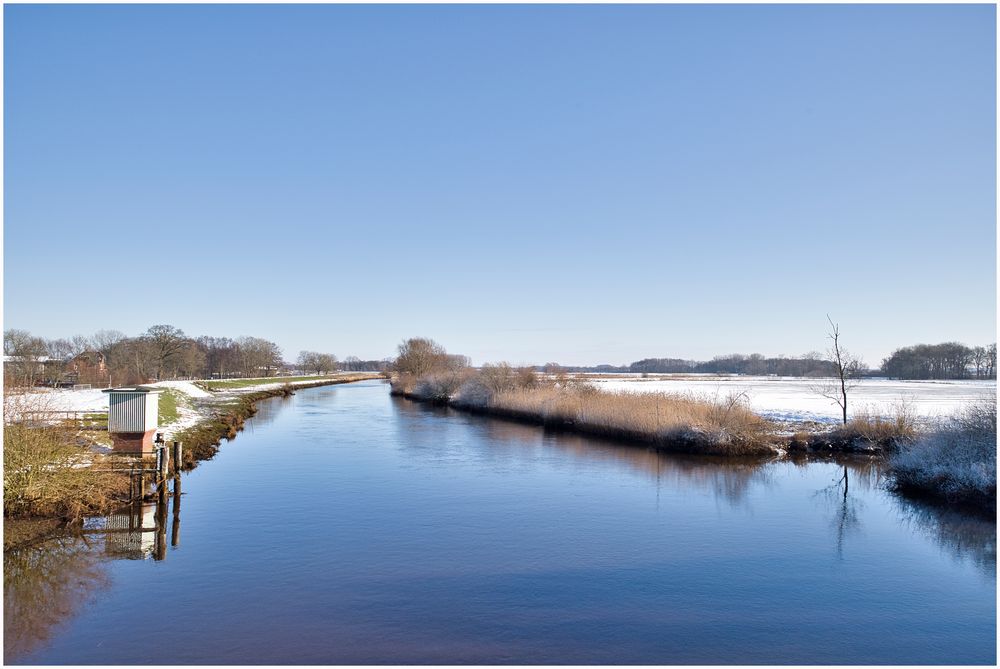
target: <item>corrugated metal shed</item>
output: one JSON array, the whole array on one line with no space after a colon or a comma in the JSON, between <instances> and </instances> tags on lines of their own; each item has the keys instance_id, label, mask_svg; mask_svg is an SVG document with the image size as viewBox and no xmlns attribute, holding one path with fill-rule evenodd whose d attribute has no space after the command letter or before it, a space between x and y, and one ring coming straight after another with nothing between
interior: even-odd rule
<instances>
[{"instance_id":1,"label":"corrugated metal shed","mask_svg":"<svg viewBox=\"0 0 1000 669\"><path fill-rule=\"evenodd\" d=\"M120 388L103 390L109 394L109 408L108 431L112 433L143 433L158 429L158 402L160 389L139 386L132 388Z\"/></svg>"}]
</instances>

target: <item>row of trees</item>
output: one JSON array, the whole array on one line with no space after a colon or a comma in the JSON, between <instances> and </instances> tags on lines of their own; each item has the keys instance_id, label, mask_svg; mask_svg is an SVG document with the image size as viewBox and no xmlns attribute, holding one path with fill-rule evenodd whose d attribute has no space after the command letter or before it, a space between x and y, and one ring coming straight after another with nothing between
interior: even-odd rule
<instances>
[{"instance_id":1,"label":"row of trees","mask_svg":"<svg viewBox=\"0 0 1000 669\"><path fill-rule=\"evenodd\" d=\"M154 325L138 336L130 337L116 330L102 330L89 337L78 335L71 338L46 340L23 330L9 329L4 332L5 376L14 385L56 384L68 381L105 385L123 385L178 378L219 378L272 376L291 365L283 362L281 348L273 342L259 337L189 337L180 329L170 325ZM299 358L300 368L307 371L330 372L337 368L337 356L304 351ZM354 358L357 367L376 365L375 361L364 362Z\"/></svg>"},{"instance_id":2,"label":"row of trees","mask_svg":"<svg viewBox=\"0 0 1000 669\"><path fill-rule=\"evenodd\" d=\"M808 353L802 356L792 358L781 356L769 358L757 353L748 355L740 354L732 354L714 357L709 361L698 361L667 358L654 358L641 360L630 364L626 370L633 373L718 373L760 375L796 376L803 377L829 376L835 372L831 362L819 353Z\"/></svg>"},{"instance_id":3,"label":"row of trees","mask_svg":"<svg viewBox=\"0 0 1000 669\"><path fill-rule=\"evenodd\" d=\"M828 354L811 352L798 357L766 357L760 354L733 354L715 357L708 361L698 361L673 358L647 358L623 366L601 365L590 367L564 367L565 371L576 372L685 373L715 373L801 377L838 377L838 367ZM932 345L919 345L900 348L883 361L880 369L870 369L861 362L854 374L861 376L880 375L902 379L983 379L996 378L996 345L970 347L954 342ZM540 369L558 368L558 363L548 363Z\"/></svg>"},{"instance_id":4,"label":"row of trees","mask_svg":"<svg viewBox=\"0 0 1000 669\"><path fill-rule=\"evenodd\" d=\"M311 351L301 351L297 359L297 367L302 370L314 371L318 374L325 374L334 371L338 368L338 360L335 355L315 352Z\"/></svg>"},{"instance_id":5,"label":"row of trees","mask_svg":"<svg viewBox=\"0 0 1000 669\"><path fill-rule=\"evenodd\" d=\"M882 373L890 377L904 379L957 379L974 378L981 379L996 378L997 347L995 343L988 346L969 347L957 342L948 342L934 345L921 344L898 349L882 362Z\"/></svg>"}]
</instances>

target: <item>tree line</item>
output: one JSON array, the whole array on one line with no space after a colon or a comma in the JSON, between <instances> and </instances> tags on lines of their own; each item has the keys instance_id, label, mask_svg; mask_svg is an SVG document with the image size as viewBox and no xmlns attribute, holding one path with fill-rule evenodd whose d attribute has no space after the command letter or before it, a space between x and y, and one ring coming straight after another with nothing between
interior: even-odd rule
<instances>
[{"instance_id":1,"label":"tree line","mask_svg":"<svg viewBox=\"0 0 1000 669\"><path fill-rule=\"evenodd\" d=\"M769 357L759 354L732 354L717 356L708 361L700 361L675 358L646 358L627 365L566 366L551 362L537 368L542 371L559 368L569 372L614 373L701 373L786 376L793 377L830 377L838 375L837 366L830 356L815 351L798 357ZM909 380L932 379L996 379L996 345L970 347L954 341L933 345L916 345L898 349L885 359L877 369L870 369L861 362L856 373L860 376L882 376Z\"/></svg>"},{"instance_id":2,"label":"tree line","mask_svg":"<svg viewBox=\"0 0 1000 669\"><path fill-rule=\"evenodd\" d=\"M131 337L117 330L101 330L90 336L77 335L70 338L46 339L16 328L4 331L5 378L8 383L27 386L75 383L101 385L131 385L159 380L193 378L232 378L265 377L296 369L306 372L329 373L341 366L334 354L303 351L294 365L283 361L281 348L274 342L258 337L247 336L234 338L209 336L189 337L180 329L170 325L153 325L140 335ZM351 371L382 371L388 363L384 361L362 361L352 355L343 366Z\"/></svg>"},{"instance_id":3,"label":"tree line","mask_svg":"<svg viewBox=\"0 0 1000 669\"><path fill-rule=\"evenodd\" d=\"M934 345L919 344L898 349L882 361L882 373L886 376L902 379L965 379L969 378L984 379L996 378L997 343L986 346L969 347L958 342L946 342Z\"/></svg>"}]
</instances>

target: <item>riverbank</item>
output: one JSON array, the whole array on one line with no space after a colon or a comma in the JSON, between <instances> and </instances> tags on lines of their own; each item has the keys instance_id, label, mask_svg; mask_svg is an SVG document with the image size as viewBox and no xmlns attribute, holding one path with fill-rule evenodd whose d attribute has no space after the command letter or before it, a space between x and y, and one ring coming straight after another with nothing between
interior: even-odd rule
<instances>
[{"instance_id":1,"label":"riverbank","mask_svg":"<svg viewBox=\"0 0 1000 669\"><path fill-rule=\"evenodd\" d=\"M626 390L604 390L580 380L542 378L502 366L438 373L417 377L396 374L391 381L393 394L415 401L447 405L459 410L647 446L666 451L711 455L781 455L789 452L848 453L880 454L891 451L900 443L912 439L916 431L914 417L902 408L890 417L859 410L845 426L806 421L791 425L760 416L750 408L750 397L742 392L711 396L662 392L634 392Z\"/></svg>"},{"instance_id":2,"label":"riverbank","mask_svg":"<svg viewBox=\"0 0 1000 669\"><path fill-rule=\"evenodd\" d=\"M106 405L107 396L99 390L67 391L5 392L4 469L4 518L59 518L70 521L86 515L108 511L125 501L129 486L127 477L104 466L113 453L107 431L107 414L98 413L95 392ZM231 440L243 429L245 421L256 413L256 403L267 398L293 394L297 389L340 384L382 378L379 373L350 373L318 377L300 377L287 383L279 379L240 380L239 384L221 385L214 382L169 381L150 385L165 389L160 411L161 433L166 441L182 441L184 445L183 470L189 470L218 453L222 439Z\"/></svg>"},{"instance_id":3,"label":"riverbank","mask_svg":"<svg viewBox=\"0 0 1000 669\"><path fill-rule=\"evenodd\" d=\"M619 441L664 451L714 456L790 456L858 453L876 456L883 462L891 484L899 493L987 513L996 511L996 403L987 399L970 404L963 414L950 418L951 426L938 420L931 429L922 425L906 403L899 403L891 412L877 413L864 408L855 411L847 424L833 425L816 422L797 423L793 432L788 424L770 420L750 410L750 399L745 393L731 394L724 399L657 392L606 391L577 380L540 378L503 366L486 366L480 371L466 369L431 373L421 377L398 375L392 379L392 394L414 401L444 405L462 411ZM974 422L967 417L973 414L979 417Z\"/></svg>"}]
</instances>

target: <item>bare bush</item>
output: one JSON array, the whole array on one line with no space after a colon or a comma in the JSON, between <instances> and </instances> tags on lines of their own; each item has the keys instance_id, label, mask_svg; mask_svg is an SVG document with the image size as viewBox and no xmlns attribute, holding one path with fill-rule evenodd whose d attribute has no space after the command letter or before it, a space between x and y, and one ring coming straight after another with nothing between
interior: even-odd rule
<instances>
[{"instance_id":1,"label":"bare bush","mask_svg":"<svg viewBox=\"0 0 1000 669\"><path fill-rule=\"evenodd\" d=\"M472 372L471 370L454 370L450 371L441 371L425 375L416 381L411 394L421 399L437 402L448 402L456 393Z\"/></svg>"},{"instance_id":2,"label":"bare bush","mask_svg":"<svg viewBox=\"0 0 1000 669\"><path fill-rule=\"evenodd\" d=\"M912 405L905 400L898 400L888 412L868 406L863 406L855 411L848 423L835 430L831 437L836 441L874 449L892 449L913 441L917 435L917 423L916 413Z\"/></svg>"},{"instance_id":3,"label":"bare bush","mask_svg":"<svg viewBox=\"0 0 1000 669\"><path fill-rule=\"evenodd\" d=\"M997 405L995 397L972 404L951 420L949 424L915 440L913 444L902 449L890 459L890 473L897 488L904 491L922 492L958 503L968 503L995 509L996 503Z\"/></svg>"}]
</instances>

